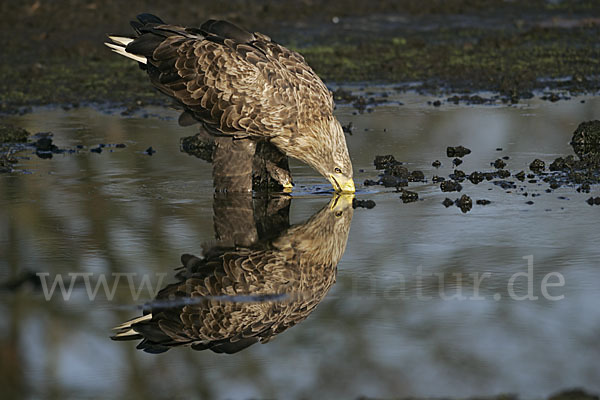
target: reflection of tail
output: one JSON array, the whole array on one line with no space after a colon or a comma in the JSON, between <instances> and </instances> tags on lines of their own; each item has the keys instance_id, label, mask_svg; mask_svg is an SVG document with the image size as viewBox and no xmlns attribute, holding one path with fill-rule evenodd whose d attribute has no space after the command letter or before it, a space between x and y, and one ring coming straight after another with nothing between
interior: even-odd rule
<instances>
[{"instance_id":1,"label":"reflection of tail","mask_svg":"<svg viewBox=\"0 0 600 400\"><path fill-rule=\"evenodd\" d=\"M136 332L132 327L133 325L147 320L151 320L152 314L151 313L129 320L112 329L119 331L115 335L111 336L111 339L116 340L133 340L142 339L143 337L140 333Z\"/></svg>"}]
</instances>

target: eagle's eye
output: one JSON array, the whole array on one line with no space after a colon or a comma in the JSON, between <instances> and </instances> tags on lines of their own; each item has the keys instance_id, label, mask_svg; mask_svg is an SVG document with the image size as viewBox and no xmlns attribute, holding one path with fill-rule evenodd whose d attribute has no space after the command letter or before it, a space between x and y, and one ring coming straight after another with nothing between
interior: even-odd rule
<instances>
[{"instance_id":1,"label":"eagle's eye","mask_svg":"<svg viewBox=\"0 0 600 400\"><path fill-rule=\"evenodd\" d=\"M338 173L339 174L343 173L342 172L340 168L336 167L334 170L334 172Z\"/></svg>"},{"instance_id":2,"label":"eagle's eye","mask_svg":"<svg viewBox=\"0 0 600 400\"><path fill-rule=\"evenodd\" d=\"M337 211L336 213L335 211L335 216L337 217L341 217L343 213L342 211Z\"/></svg>"}]
</instances>

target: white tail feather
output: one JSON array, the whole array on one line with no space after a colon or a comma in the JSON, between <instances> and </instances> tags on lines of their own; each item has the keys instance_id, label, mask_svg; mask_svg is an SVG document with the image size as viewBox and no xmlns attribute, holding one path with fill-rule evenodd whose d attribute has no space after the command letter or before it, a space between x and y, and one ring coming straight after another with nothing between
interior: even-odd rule
<instances>
[{"instance_id":1,"label":"white tail feather","mask_svg":"<svg viewBox=\"0 0 600 400\"><path fill-rule=\"evenodd\" d=\"M145 315L129 320L114 328L112 329L114 330L118 330L131 329L131 325L148 320L152 319L152 314L150 313ZM122 334L120 332L117 336Z\"/></svg>"},{"instance_id":2,"label":"white tail feather","mask_svg":"<svg viewBox=\"0 0 600 400\"><path fill-rule=\"evenodd\" d=\"M118 41L117 39L122 40L123 42L128 40L130 41L134 40L129 38L115 37L109 37L113 40L119 44L110 43L106 42L104 44L110 48L116 53L146 65L147 61L146 57L133 54L127 52L125 48L126 44Z\"/></svg>"},{"instance_id":3,"label":"white tail feather","mask_svg":"<svg viewBox=\"0 0 600 400\"><path fill-rule=\"evenodd\" d=\"M109 39L116 43L121 45L126 46L135 39L129 37L113 36L108 36Z\"/></svg>"}]
</instances>

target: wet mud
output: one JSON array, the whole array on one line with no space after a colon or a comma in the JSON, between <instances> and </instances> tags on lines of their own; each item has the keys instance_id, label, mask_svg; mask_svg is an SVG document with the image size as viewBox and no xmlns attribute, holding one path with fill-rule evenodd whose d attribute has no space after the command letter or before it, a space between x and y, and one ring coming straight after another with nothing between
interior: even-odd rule
<instances>
[{"instance_id":1,"label":"wet mud","mask_svg":"<svg viewBox=\"0 0 600 400\"><path fill-rule=\"evenodd\" d=\"M280 1L232 2L165 3L148 1L85 3L41 2L25 3L15 0L6 0L0 6L0 44L4 52L0 62L0 113L28 112L33 105L60 104L71 107L92 103L111 103L135 108L152 104L170 104L169 100L156 93L136 65L114 55L103 46L106 33L128 33L130 19L140 12L151 11L167 21L195 27L208 18L227 19L252 31L262 31L279 42L302 53L313 68L328 84L373 81L393 83L398 91L411 90L430 93L457 93L431 103L438 106L445 103L488 104L495 102L514 102L537 94L551 102L579 94L596 92L600 89L597 38L600 31L600 10L593 1L560 1L507 2L498 0L482 3L463 0L420 2L413 0L383 1L368 5L359 1L303 2ZM336 101L353 104L360 112L386 100L384 96L356 96L340 90L335 92ZM494 92L493 96L484 97L474 93L483 90Z\"/></svg>"},{"instance_id":2,"label":"wet mud","mask_svg":"<svg viewBox=\"0 0 600 400\"><path fill-rule=\"evenodd\" d=\"M447 158L457 157L452 160L455 169L446 176L432 175L431 178L425 177L422 171L410 171L392 155L376 155L374 161L375 168L383 171L378 180L365 179L365 186L381 185L385 187L395 187L401 194L400 198L405 203L415 201L419 198L418 193L404 188L411 182L430 182L438 184L441 192L460 192L466 187L462 185L467 181L474 185L487 182L502 189L507 193L517 193L525 197L538 197L539 193L529 193L532 185L542 185L546 187L544 192L548 194L562 187L578 192L589 193L594 185L600 184L600 121L587 121L581 123L573 133L571 143L575 155L567 155L547 162L537 158L528 163L529 174L522 170L512 173L508 168L509 156L504 156L489 163L496 170L488 171L475 171L468 173L455 168L461 164L457 160L470 154L471 150L463 146L448 146L446 153ZM473 200L465 194L454 200L447 198L441 203L447 208L455 204L464 214L472 210ZM585 201L590 205L600 205L600 197L591 197ZM487 205L491 203L488 199L477 199L475 205ZM436 168L442 165L438 159L431 164ZM536 204L531 199L524 203L530 205ZM561 195L564 200L569 199Z\"/></svg>"}]
</instances>

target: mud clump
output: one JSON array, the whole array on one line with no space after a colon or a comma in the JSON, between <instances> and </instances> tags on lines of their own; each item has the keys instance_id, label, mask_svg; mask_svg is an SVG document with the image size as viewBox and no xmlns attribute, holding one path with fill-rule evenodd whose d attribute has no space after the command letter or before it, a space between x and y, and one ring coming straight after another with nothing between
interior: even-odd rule
<instances>
[{"instance_id":1,"label":"mud clump","mask_svg":"<svg viewBox=\"0 0 600 400\"><path fill-rule=\"evenodd\" d=\"M582 122L577 128L574 133L570 143L574 151L581 160L589 165L600 167L600 121L596 120L592 121Z\"/></svg>"},{"instance_id":2,"label":"mud clump","mask_svg":"<svg viewBox=\"0 0 600 400\"><path fill-rule=\"evenodd\" d=\"M452 192L456 191L459 192L462 190L462 186L460 183L453 181L444 181L440 183L440 189L444 192Z\"/></svg>"},{"instance_id":3,"label":"mud clump","mask_svg":"<svg viewBox=\"0 0 600 400\"><path fill-rule=\"evenodd\" d=\"M463 182L466 178L466 174L464 171L460 170L455 170L454 172L449 175L449 178L455 181L459 182Z\"/></svg>"},{"instance_id":4,"label":"mud clump","mask_svg":"<svg viewBox=\"0 0 600 400\"><path fill-rule=\"evenodd\" d=\"M456 201L456 206L460 208L463 213L466 213L472 209L473 203L471 198L467 195L463 195L458 199Z\"/></svg>"},{"instance_id":5,"label":"mud clump","mask_svg":"<svg viewBox=\"0 0 600 400\"><path fill-rule=\"evenodd\" d=\"M542 172L545 168L545 162L539 159L535 159L535 160L531 162L529 166L530 170L536 173L538 173Z\"/></svg>"},{"instance_id":6,"label":"mud clump","mask_svg":"<svg viewBox=\"0 0 600 400\"><path fill-rule=\"evenodd\" d=\"M471 95L473 96L465 95L459 96L455 95L448 98L447 102L457 105L461 102L468 105L473 105L494 104L496 99L490 98L484 98L478 95Z\"/></svg>"},{"instance_id":7,"label":"mud clump","mask_svg":"<svg viewBox=\"0 0 600 400\"><path fill-rule=\"evenodd\" d=\"M496 169L503 169L507 166L506 165L505 161L499 158L500 159L495 160L492 164Z\"/></svg>"},{"instance_id":8,"label":"mud clump","mask_svg":"<svg viewBox=\"0 0 600 400\"><path fill-rule=\"evenodd\" d=\"M459 208L460 208L463 213L467 213L468 212L472 209L473 203L472 199L467 195L463 195L458 199L454 200L454 201L449 198L445 198L442 204L447 208L453 205L455 205Z\"/></svg>"},{"instance_id":9,"label":"mud clump","mask_svg":"<svg viewBox=\"0 0 600 400\"><path fill-rule=\"evenodd\" d=\"M517 179L521 182L523 182L525 180L526 176L524 171L520 171L520 172L514 175L516 179Z\"/></svg>"},{"instance_id":10,"label":"mud clump","mask_svg":"<svg viewBox=\"0 0 600 400\"><path fill-rule=\"evenodd\" d=\"M481 182L486 179L485 178L484 176L481 172L475 171L471 173L468 178L471 183L476 184L480 183Z\"/></svg>"},{"instance_id":11,"label":"mud clump","mask_svg":"<svg viewBox=\"0 0 600 400\"><path fill-rule=\"evenodd\" d=\"M354 209L359 208L373 209L377 204L372 200L359 200L355 198L354 198L352 202L352 206Z\"/></svg>"},{"instance_id":12,"label":"mud clump","mask_svg":"<svg viewBox=\"0 0 600 400\"><path fill-rule=\"evenodd\" d=\"M27 142L27 140L30 135L28 131L22 128L9 124L0 123L0 144L9 143L22 143Z\"/></svg>"},{"instance_id":13,"label":"mud clump","mask_svg":"<svg viewBox=\"0 0 600 400\"><path fill-rule=\"evenodd\" d=\"M393 155L376 155L375 159L374 160L374 165L376 169L381 170L388 168L389 165L394 164L398 164Z\"/></svg>"},{"instance_id":14,"label":"mud clump","mask_svg":"<svg viewBox=\"0 0 600 400\"><path fill-rule=\"evenodd\" d=\"M385 187L394 187L398 188L408 186L408 182L425 182L425 176L423 172L418 170L412 171L405 167L402 162L396 160L393 155L377 155L374 160L374 165L376 169L384 171L380 176L378 181L368 179L364 181L365 186L382 185Z\"/></svg>"},{"instance_id":15,"label":"mud clump","mask_svg":"<svg viewBox=\"0 0 600 400\"><path fill-rule=\"evenodd\" d=\"M425 177L423 172L419 170L415 170L411 172L409 178L408 178L410 182L423 182L425 181Z\"/></svg>"},{"instance_id":16,"label":"mud clump","mask_svg":"<svg viewBox=\"0 0 600 400\"><path fill-rule=\"evenodd\" d=\"M600 196L596 197L591 197L585 201L590 205L600 205Z\"/></svg>"},{"instance_id":17,"label":"mud clump","mask_svg":"<svg viewBox=\"0 0 600 400\"><path fill-rule=\"evenodd\" d=\"M446 152L447 156L450 158L456 157L461 158L471 153L471 150L461 145L454 147L448 146Z\"/></svg>"},{"instance_id":18,"label":"mud clump","mask_svg":"<svg viewBox=\"0 0 600 400\"><path fill-rule=\"evenodd\" d=\"M156 149L155 151L151 145L150 147L145 150L144 153L145 154L149 155L150 156L151 156L156 153Z\"/></svg>"},{"instance_id":19,"label":"mud clump","mask_svg":"<svg viewBox=\"0 0 600 400\"><path fill-rule=\"evenodd\" d=\"M42 132L37 134L33 136L38 138L36 142L33 145L35 149L35 153L39 158L46 159L51 159L53 156L53 154L63 154L66 150L58 148L53 142L52 138L53 134L49 132Z\"/></svg>"},{"instance_id":20,"label":"mud clump","mask_svg":"<svg viewBox=\"0 0 600 400\"><path fill-rule=\"evenodd\" d=\"M402 163L393 163L395 164L389 163L391 164L387 164L387 168L385 168L385 174L404 179L408 180L408 179L411 175L410 171L405 167L400 164Z\"/></svg>"},{"instance_id":21,"label":"mud clump","mask_svg":"<svg viewBox=\"0 0 600 400\"><path fill-rule=\"evenodd\" d=\"M445 198L443 202L441 203L447 208L451 206L454 205L454 201L448 198Z\"/></svg>"},{"instance_id":22,"label":"mud clump","mask_svg":"<svg viewBox=\"0 0 600 400\"><path fill-rule=\"evenodd\" d=\"M407 203L414 202L418 200L418 193L415 192L402 189L402 193L400 197L402 199L403 203Z\"/></svg>"}]
</instances>

